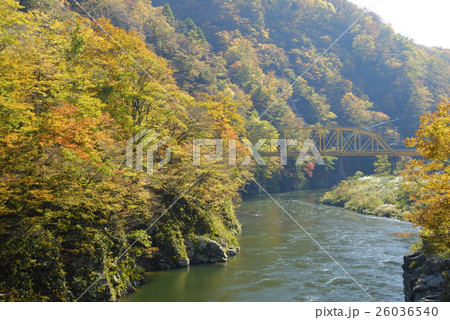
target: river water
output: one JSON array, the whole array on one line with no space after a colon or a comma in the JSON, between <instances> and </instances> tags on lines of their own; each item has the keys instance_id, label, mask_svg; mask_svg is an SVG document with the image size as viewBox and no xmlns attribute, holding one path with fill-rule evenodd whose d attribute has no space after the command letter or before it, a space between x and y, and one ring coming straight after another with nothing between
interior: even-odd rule
<instances>
[{"instance_id":1,"label":"river water","mask_svg":"<svg viewBox=\"0 0 450 320\"><path fill-rule=\"evenodd\" d=\"M224 264L192 266L186 269L152 272L148 273L148 282L134 293L127 296L124 301L372 301L371 296L377 301L404 301L401 266L403 255L407 253L417 238L397 238L394 233L414 231L409 223L357 214L344 209L320 204L321 191L304 191L273 195L279 203L336 261L325 252L269 198L265 197L246 198L236 213L242 226L242 232L239 238L241 252ZM337 262L347 271L349 275L340 268Z\"/></svg>"}]
</instances>

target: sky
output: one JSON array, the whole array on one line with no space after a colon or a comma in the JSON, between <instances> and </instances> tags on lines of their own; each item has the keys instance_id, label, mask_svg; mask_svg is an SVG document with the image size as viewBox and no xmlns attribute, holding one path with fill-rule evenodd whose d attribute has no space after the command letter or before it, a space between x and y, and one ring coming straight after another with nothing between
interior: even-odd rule
<instances>
[{"instance_id":1,"label":"sky","mask_svg":"<svg viewBox=\"0 0 450 320\"><path fill-rule=\"evenodd\" d=\"M377 0L349 0L352 2L363 7L369 8L375 3L371 10L381 16L384 21L392 25L395 31L414 40L415 43L433 47L433 46L446 48L450 48L450 0Z\"/></svg>"}]
</instances>

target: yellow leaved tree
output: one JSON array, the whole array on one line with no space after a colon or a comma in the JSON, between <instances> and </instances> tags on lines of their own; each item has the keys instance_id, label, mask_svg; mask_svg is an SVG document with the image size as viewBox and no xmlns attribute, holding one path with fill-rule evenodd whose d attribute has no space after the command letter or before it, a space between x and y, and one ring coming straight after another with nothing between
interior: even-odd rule
<instances>
[{"instance_id":1,"label":"yellow leaved tree","mask_svg":"<svg viewBox=\"0 0 450 320\"><path fill-rule=\"evenodd\" d=\"M450 123L449 104L440 104L435 112L422 117L420 127L415 138L406 140L409 147L416 147L424 159L414 160L408 165L404 175L411 193L410 199L413 203L414 209L408 216L415 226L421 228L420 234L427 247L431 252L443 255L450 255Z\"/></svg>"}]
</instances>

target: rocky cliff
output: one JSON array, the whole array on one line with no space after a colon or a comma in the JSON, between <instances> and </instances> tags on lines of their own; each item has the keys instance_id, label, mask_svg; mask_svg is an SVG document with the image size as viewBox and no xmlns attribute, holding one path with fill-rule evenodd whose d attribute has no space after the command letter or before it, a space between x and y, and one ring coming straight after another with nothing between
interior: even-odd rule
<instances>
[{"instance_id":1,"label":"rocky cliff","mask_svg":"<svg viewBox=\"0 0 450 320\"><path fill-rule=\"evenodd\" d=\"M417 302L422 301L429 302L450 301L450 259L446 259L436 256L427 254L422 251L416 251L405 256L404 257L403 272L405 301L410 302Z\"/></svg>"}]
</instances>

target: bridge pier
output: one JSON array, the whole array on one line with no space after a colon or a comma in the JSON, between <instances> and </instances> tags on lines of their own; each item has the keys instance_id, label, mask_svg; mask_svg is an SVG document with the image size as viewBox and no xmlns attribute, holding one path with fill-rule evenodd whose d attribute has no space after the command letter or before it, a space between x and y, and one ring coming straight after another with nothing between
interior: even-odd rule
<instances>
[{"instance_id":1,"label":"bridge pier","mask_svg":"<svg viewBox=\"0 0 450 320\"><path fill-rule=\"evenodd\" d=\"M342 157L338 157L338 176L339 180L343 180L347 179L347 176L344 170L344 165Z\"/></svg>"},{"instance_id":2,"label":"bridge pier","mask_svg":"<svg viewBox=\"0 0 450 320\"><path fill-rule=\"evenodd\" d=\"M388 157L388 161L390 162L391 166L391 170L390 174L393 175L394 175L394 171L397 170L397 164L401 159L401 157L394 155L392 155Z\"/></svg>"}]
</instances>

